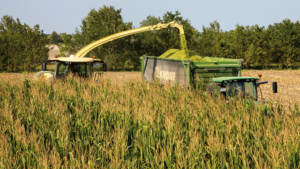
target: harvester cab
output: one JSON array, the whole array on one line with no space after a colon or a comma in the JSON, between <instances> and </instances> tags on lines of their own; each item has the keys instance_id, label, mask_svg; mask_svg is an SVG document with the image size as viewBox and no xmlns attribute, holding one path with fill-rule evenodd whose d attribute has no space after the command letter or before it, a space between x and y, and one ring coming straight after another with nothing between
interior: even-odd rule
<instances>
[{"instance_id":1,"label":"harvester cab","mask_svg":"<svg viewBox=\"0 0 300 169\"><path fill-rule=\"evenodd\" d=\"M106 72L106 64L105 62L100 60L100 59L91 58L87 58L83 57L84 58L72 57L56 57L42 62L42 71L38 72L35 76L35 78L41 77L42 76L46 79L50 79L52 80L65 78L67 75L72 74L77 76L81 78L92 78L98 82L99 78L104 74L101 72L97 72L94 70L99 70L101 66L100 66L102 63L102 70ZM47 64L49 64L50 63L55 64L55 68L54 72L48 71L47 70Z\"/></svg>"}]
</instances>

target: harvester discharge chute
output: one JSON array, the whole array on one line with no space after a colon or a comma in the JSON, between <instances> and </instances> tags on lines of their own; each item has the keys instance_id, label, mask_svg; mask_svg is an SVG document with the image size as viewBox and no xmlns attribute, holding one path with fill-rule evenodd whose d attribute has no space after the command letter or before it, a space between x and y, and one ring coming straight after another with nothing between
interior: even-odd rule
<instances>
[{"instance_id":1,"label":"harvester discharge chute","mask_svg":"<svg viewBox=\"0 0 300 169\"><path fill-rule=\"evenodd\" d=\"M92 68L96 65L103 64L103 71L106 71L106 66L105 62L99 59L91 58L84 58L85 55L92 50L97 47L104 44L117 39L131 35L140 33L145 32L164 29L169 28L176 28L179 30L181 37L181 41L185 43L185 40L183 26L179 24L175 21L169 23L163 24L160 23L156 25L146 26L133 29L121 32L105 37L93 42L79 50L73 57L60 57L52 58L48 60L42 62L42 67L43 71L37 73L37 77L39 77L43 74L46 79L52 78L54 79L64 77L69 73L77 74L83 77L96 77L92 74L93 70ZM46 71L47 62L55 62L56 64L55 68L55 72ZM186 49L186 44L185 44L183 48Z\"/></svg>"},{"instance_id":2,"label":"harvester discharge chute","mask_svg":"<svg viewBox=\"0 0 300 169\"><path fill-rule=\"evenodd\" d=\"M156 30L164 29L169 28L175 28L179 29L180 35L184 35L184 33L183 26L178 24L176 21L174 21L166 24L162 24L160 23L156 25L146 26L128 30L111 35L103 38L91 43L88 45L84 47L77 52L74 57L83 57L89 52L93 49L99 46L114 40L131 35L140 33L145 32Z\"/></svg>"}]
</instances>

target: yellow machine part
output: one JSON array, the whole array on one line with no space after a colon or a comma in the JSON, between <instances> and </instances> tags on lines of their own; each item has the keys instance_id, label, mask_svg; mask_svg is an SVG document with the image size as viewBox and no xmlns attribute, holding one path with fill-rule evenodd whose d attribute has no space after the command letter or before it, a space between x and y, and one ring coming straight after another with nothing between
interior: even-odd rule
<instances>
[{"instance_id":1,"label":"yellow machine part","mask_svg":"<svg viewBox=\"0 0 300 169\"><path fill-rule=\"evenodd\" d=\"M49 79L53 78L53 75L50 73L44 73L43 76L45 79Z\"/></svg>"},{"instance_id":2,"label":"yellow machine part","mask_svg":"<svg viewBox=\"0 0 300 169\"><path fill-rule=\"evenodd\" d=\"M89 52L93 49L99 46L114 40L131 35L144 32L150 31L163 29L168 28L178 28L182 36L184 33L183 26L178 24L176 21L174 21L166 24L162 24L160 23L156 25L146 26L128 30L126 31L120 32L103 38L91 43L88 45L84 47L77 52L74 57L83 57Z\"/></svg>"},{"instance_id":3,"label":"yellow machine part","mask_svg":"<svg viewBox=\"0 0 300 169\"><path fill-rule=\"evenodd\" d=\"M56 61L67 62L75 62L73 63L79 62L83 62L85 63L97 61L101 61L100 59L88 58L78 58L78 57L76 58L72 57L74 58L68 57L60 57L58 58L52 58L48 60L52 61Z\"/></svg>"}]
</instances>

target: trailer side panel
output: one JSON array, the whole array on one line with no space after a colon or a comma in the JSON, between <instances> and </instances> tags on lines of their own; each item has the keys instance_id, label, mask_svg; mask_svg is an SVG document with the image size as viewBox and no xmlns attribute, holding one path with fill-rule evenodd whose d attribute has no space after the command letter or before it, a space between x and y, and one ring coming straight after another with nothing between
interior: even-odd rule
<instances>
[{"instance_id":1,"label":"trailer side panel","mask_svg":"<svg viewBox=\"0 0 300 169\"><path fill-rule=\"evenodd\" d=\"M158 58L152 57L144 57L143 60L144 65L142 66L143 68L143 76L145 80L149 82L155 80L155 81L159 81L161 84L165 83L169 83L172 85L170 86L178 85L182 87L189 87L189 79L190 71L189 64L182 61L157 59Z\"/></svg>"}]
</instances>

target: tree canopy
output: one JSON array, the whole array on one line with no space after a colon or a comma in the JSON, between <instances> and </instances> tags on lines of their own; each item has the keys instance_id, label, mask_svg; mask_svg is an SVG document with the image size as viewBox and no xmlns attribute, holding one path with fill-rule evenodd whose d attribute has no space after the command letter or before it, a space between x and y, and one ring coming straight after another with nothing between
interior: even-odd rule
<instances>
[{"instance_id":1,"label":"tree canopy","mask_svg":"<svg viewBox=\"0 0 300 169\"><path fill-rule=\"evenodd\" d=\"M244 59L244 64L248 67L253 64L261 64L266 66L275 63L287 66L300 61L300 26L299 21L293 22L288 19L284 20L280 23L276 23L265 28L257 25L245 26L237 24L235 29L227 32L222 30L220 24L216 21L212 22L209 27L203 27L202 32L200 32L193 27L188 19L183 19L179 11L172 12L168 11L160 17L150 15L140 22L140 26L145 26L176 21L183 25L188 49L197 52L202 56ZM89 53L90 56L95 55L101 59L107 60L112 68L124 69L126 67L138 67L140 63L139 57L143 55L159 56L171 48L180 49L180 37L179 32L176 28L166 29L141 33L118 39L96 48ZM121 9L115 9L114 7L103 6L97 10L93 9L90 11L86 18L82 20L82 24L73 36L73 38L67 37L63 38L65 46L61 46L62 52L69 51L75 53L84 46L92 42L115 33L127 30L133 28L132 23L125 23L122 18L121 13Z\"/></svg>"},{"instance_id":2,"label":"tree canopy","mask_svg":"<svg viewBox=\"0 0 300 169\"><path fill-rule=\"evenodd\" d=\"M64 46L60 46L62 56L66 50L73 54L74 54L83 47L90 43L112 34L124 31L132 28L132 23L125 23L122 18L121 13L121 9L117 10L113 7L104 6L97 10L93 9L89 12L87 17L82 20L82 25L80 26L80 30L77 28L72 40L67 37L63 37L64 42ZM125 37L120 39L112 41L108 43L98 47L91 51L88 55L90 57L94 55L101 59L107 60L109 66L112 67L122 69L124 68L124 63L132 58L128 57L130 56L132 51L130 45L131 41L131 37Z\"/></svg>"},{"instance_id":3,"label":"tree canopy","mask_svg":"<svg viewBox=\"0 0 300 169\"><path fill-rule=\"evenodd\" d=\"M262 64L266 66L271 63L275 63L287 66L287 67L293 63L300 61L300 21L294 22L288 19L284 19L281 23L276 23L273 25L269 25L268 28L257 26L259 25L248 26L236 25L236 29L228 32L224 32L220 29L220 25L217 21L210 23L210 27L203 27L203 31L200 35L200 40L198 43L198 51L201 55L214 57L237 58L244 59L244 62L248 68L250 64Z\"/></svg>"},{"instance_id":4,"label":"tree canopy","mask_svg":"<svg viewBox=\"0 0 300 169\"><path fill-rule=\"evenodd\" d=\"M255 25L244 26L237 24L235 30L225 31L222 30L220 24L216 21L210 23L209 27L203 27L201 33L193 27L188 19L184 19L179 11L172 12L168 10L166 13L158 17L150 15L140 22L140 26L144 26L175 21L183 25L188 50L194 51L198 53L202 56L243 59L247 68L252 65L260 64L266 66L274 63L288 67L294 63L300 62L300 23L286 19L279 23L275 23L266 27ZM131 22L124 22L121 13L122 9L116 9L112 6L104 6L98 9L92 9L82 21L80 27L75 29L75 33L71 35L64 33L59 34L53 31L49 40L43 32L39 30L39 24L31 28L25 24L21 24L19 19L15 20L9 16L3 16L0 23L0 69L11 71L30 69L37 65L41 59L45 59L49 50L46 46L49 43L59 45L62 57L68 54L74 54L83 47L91 43L107 36L134 28ZM89 52L87 57L95 56L103 60L106 60L109 68L114 69L123 70L127 68L132 68L137 69L140 65L140 56L146 55L155 56L159 56L171 48L180 49L180 38L179 31L175 28L170 28L137 34L117 39L96 48Z\"/></svg>"},{"instance_id":5,"label":"tree canopy","mask_svg":"<svg viewBox=\"0 0 300 169\"><path fill-rule=\"evenodd\" d=\"M49 43L47 36L40 30L39 25L36 25L32 28L24 23L22 25L19 19L15 20L10 16L5 15L1 18L0 27L0 69L8 71L31 70L35 68L41 61L43 59L47 59L48 57L49 48L47 46Z\"/></svg>"},{"instance_id":6,"label":"tree canopy","mask_svg":"<svg viewBox=\"0 0 300 169\"><path fill-rule=\"evenodd\" d=\"M53 31L50 37L50 44L54 44L63 43L63 41L60 35L58 34L56 33L58 32Z\"/></svg>"},{"instance_id":7,"label":"tree canopy","mask_svg":"<svg viewBox=\"0 0 300 169\"><path fill-rule=\"evenodd\" d=\"M150 55L157 56L162 54L170 48L180 48L180 38L179 31L175 28L170 29L166 29L158 31L147 32L133 35L115 40L96 48L89 53L88 56L94 55L101 59L108 61L108 66L117 69L122 69L129 67L137 68L140 64L139 57L143 55ZM93 9L88 13L87 17L82 20L82 25L80 26L80 30L77 28L72 40L68 37L63 38L64 44L60 46L62 56L67 51L75 54L79 50L86 45L92 42L107 36L133 28L132 23L131 22L125 23L122 18L121 13L121 9L116 9L112 6L103 6L97 10ZM175 20L184 25L184 29L186 30L186 36L188 43L188 48L192 49L196 49L197 45L196 40L199 33L193 28L188 20L182 18L180 12L177 11L173 14L172 12L168 12L161 18L159 17L149 16L139 24L141 26L152 25L154 24L171 22Z\"/></svg>"}]
</instances>

